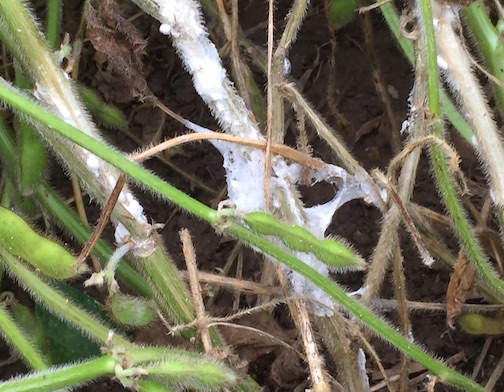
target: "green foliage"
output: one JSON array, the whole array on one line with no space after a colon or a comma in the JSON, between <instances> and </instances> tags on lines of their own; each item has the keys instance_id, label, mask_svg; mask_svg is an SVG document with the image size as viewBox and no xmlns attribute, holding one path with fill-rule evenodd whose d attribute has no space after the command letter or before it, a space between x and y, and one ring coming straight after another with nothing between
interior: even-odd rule
<instances>
[{"instance_id":1,"label":"green foliage","mask_svg":"<svg viewBox=\"0 0 504 392\"><path fill-rule=\"evenodd\" d=\"M17 118L19 139L19 189L23 196L28 196L33 194L35 188L46 175L47 169L47 153L46 148L40 136L26 118L22 116ZM27 77L23 75L19 69L16 70L16 85L23 89L31 88L31 84Z\"/></svg>"},{"instance_id":2,"label":"green foliage","mask_svg":"<svg viewBox=\"0 0 504 392\"><path fill-rule=\"evenodd\" d=\"M333 24L336 29L340 29L350 22L355 16L357 12L358 6L356 0L331 0L331 16Z\"/></svg>"},{"instance_id":3,"label":"green foliage","mask_svg":"<svg viewBox=\"0 0 504 392\"><path fill-rule=\"evenodd\" d=\"M100 355L100 345L90 339L81 332L60 319L50 312L43 305L36 303L36 315L44 331L53 364L63 364L85 359L95 356ZM105 313L101 305L91 297L83 292L65 284L59 284L59 289L64 293L67 298L92 314L102 319Z\"/></svg>"}]
</instances>

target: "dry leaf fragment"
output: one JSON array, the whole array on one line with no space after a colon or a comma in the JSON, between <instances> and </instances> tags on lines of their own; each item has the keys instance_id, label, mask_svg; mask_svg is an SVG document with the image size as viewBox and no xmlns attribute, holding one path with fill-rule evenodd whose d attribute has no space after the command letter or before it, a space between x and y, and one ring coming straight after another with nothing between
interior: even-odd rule
<instances>
[{"instance_id":1,"label":"dry leaf fragment","mask_svg":"<svg viewBox=\"0 0 504 392\"><path fill-rule=\"evenodd\" d=\"M142 56L144 53L147 42L133 24L122 17L114 0L102 0L99 4L98 9L93 8L90 2L86 2L85 11L87 22L87 35L96 50L106 55L108 61L109 69L123 78L125 83L129 88L132 96L142 98L148 95L149 90L142 72Z\"/></svg>"},{"instance_id":2,"label":"dry leaf fragment","mask_svg":"<svg viewBox=\"0 0 504 392\"><path fill-rule=\"evenodd\" d=\"M451 276L447 291L447 310L446 321L448 326L452 329L454 328L453 321L461 312L467 296L473 285L475 280L475 271L465 256L465 253L461 250L454 266L454 270Z\"/></svg>"}]
</instances>

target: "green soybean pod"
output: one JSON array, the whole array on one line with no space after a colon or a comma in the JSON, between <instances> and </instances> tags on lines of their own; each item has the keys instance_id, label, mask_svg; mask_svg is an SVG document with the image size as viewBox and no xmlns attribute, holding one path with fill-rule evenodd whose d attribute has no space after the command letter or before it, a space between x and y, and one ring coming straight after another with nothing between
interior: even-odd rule
<instances>
[{"instance_id":1,"label":"green soybean pod","mask_svg":"<svg viewBox=\"0 0 504 392\"><path fill-rule=\"evenodd\" d=\"M79 87L79 91L86 107L100 119L105 126L115 129L127 129L127 122L123 114L118 109L111 105L105 103L93 90L81 85Z\"/></svg>"},{"instance_id":2,"label":"green soybean pod","mask_svg":"<svg viewBox=\"0 0 504 392\"><path fill-rule=\"evenodd\" d=\"M336 29L340 29L350 22L357 13L358 7L356 0L332 0L330 3L331 17L333 24Z\"/></svg>"},{"instance_id":3,"label":"green soybean pod","mask_svg":"<svg viewBox=\"0 0 504 392\"><path fill-rule=\"evenodd\" d=\"M155 363L144 366L144 370L155 380L163 381L166 385L185 389L208 390L213 390L226 385L230 385L236 381L236 377L231 370L224 365L208 358L202 357L198 359L193 356L190 358L185 358L180 354L178 359L174 356L159 363Z\"/></svg>"},{"instance_id":4,"label":"green soybean pod","mask_svg":"<svg viewBox=\"0 0 504 392\"><path fill-rule=\"evenodd\" d=\"M156 314L151 302L145 299L119 293L114 293L111 298L111 304L110 308L113 316L116 321L123 325L135 327L143 327L148 325L153 319Z\"/></svg>"},{"instance_id":5,"label":"green soybean pod","mask_svg":"<svg viewBox=\"0 0 504 392\"><path fill-rule=\"evenodd\" d=\"M262 212L252 212L244 216L243 219L252 230L260 234L279 237L286 246L293 250L310 253L313 252L313 247L317 240L308 230L302 227L293 225L286 225L279 221L269 214Z\"/></svg>"},{"instance_id":6,"label":"green soybean pod","mask_svg":"<svg viewBox=\"0 0 504 392\"><path fill-rule=\"evenodd\" d=\"M484 316L480 314L466 314L461 317L457 321L460 326L466 333L474 335L486 335L491 336L504 335L504 317L500 317L492 318Z\"/></svg>"},{"instance_id":7,"label":"green soybean pod","mask_svg":"<svg viewBox=\"0 0 504 392\"><path fill-rule=\"evenodd\" d=\"M336 268L354 269L361 270L365 269L367 265L365 261L347 245L343 242L327 238L320 241L314 252L315 256L321 261L330 266Z\"/></svg>"},{"instance_id":8,"label":"green soybean pod","mask_svg":"<svg viewBox=\"0 0 504 392\"><path fill-rule=\"evenodd\" d=\"M19 130L19 143L19 188L23 196L28 196L33 194L35 188L46 175L47 163L47 153L45 144L38 133L30 123L24 118L19 116L16 118ZM28 89L32 87L28 78L20 71L19 67L16 67L16 85L21 88Z\"/></svg>"},{"instance_id":9,"label":"green soybean pod","mask_svg":"<svg viewBox=\"0 0 504 392\"><path fill-rule=\"evenodd\" d=\"M252 212L245 215L243 219L250 228L252 230L259 234L267 235L280 236L279 232L283 232L286 226L272 216L264 212Z\"/></svg>"},{"instance_id":10,"label":"green soybean pod","mask_svg":"<svg viewBox=\"0 0 504 392\"><path fill-rule=\"evenodd\" d=\"M319 260L330 266L335 268L356 269L362 270L366 268L366 264L364 260L353 251L343 242L331 239L325 239L321 240L317 238L308 230L300 226L292 225L286 225L277 220L273 217L263 212L254 212L245 215L243 219L251 229L260 234L278 236L285 245L291 249L296 251L314 254Z\"/></svg>"},{"instance_id":11,"label":"green soybean pod","mask_svg":"<svg viewBox=\"0 0 504 392\"><path fill-rule=\"evenodd\" d=\"M171 392L174 390L170 388L154 381L148 380L140 380L137 382L138 386L138 391L141 392Z\"/></svg>"},{"instance_id":12,"label":"green soybean pod","mask_svg":"<svg viewBox=\"0 0 504 392\"><path fill-rule=\"evenodd\" d=\"M309 253L313 253L318 245L319 240L308 230L300 226L294 226L284 225L281 234L279 234L283 243L292 250Z\"/></svg>"},{"instance_id":13,"label":"green soybean pod","mask_svg":"<svg viewBox=\"0 0 504 392\"><path fill-rule=\"evenodd\" d=\"M6 208L0 207L0 244L12 254L23 259L47 276L56 279L66 279L74 277L87 270L87 266L83 265L79 270L75 270L74 265L76 261L75 257L59 244L48 239L40 235L35 231L19 216Z\"/></svg>"},{"instance_id":14,"label":"green soybean pod","mask_svg":"<svg viewBox=\"0 0 504 392\"><path fill-rule=\"evenodd\" d=\"M20 326L34 346L42 353L48 353L48 342L42 325L35 315L32 310L16 301L14 301L10 306L10 310L16 323Z\"/></svg>"}]
</instances>

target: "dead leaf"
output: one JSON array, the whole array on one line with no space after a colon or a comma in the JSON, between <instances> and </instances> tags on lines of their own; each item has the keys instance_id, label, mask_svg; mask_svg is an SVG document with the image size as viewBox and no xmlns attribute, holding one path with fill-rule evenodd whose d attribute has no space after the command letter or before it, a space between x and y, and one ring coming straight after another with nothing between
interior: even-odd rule
<instances>
[{"instance_id":1,"label":"dead leaf","mask_svg":"<svg viewBox=\"0 0 504 392\"><path fill-rule=\"evenodd\" d=\"M454 266L454 270L451 276L447 291L447 310L446 321L448 326L452 329L454 329L453 320L461 313L462 307L475 281L475 271L465 256L464 252L461 249L458 259Z\"/></svg>"},{"instance_id":2,"label":"dead leaf","mask_svg":"<svg viewBox=\"0 0 504 392\"><path fill-rule=\"evenodd\" d=\"M226 342L234 347L239 357L249 365L261 357L267 354L274 354L274 359L270 368L270 372L269 376L281 387L290 390L299 384L299 380L305 378L307 374L306 370L296 351L282 344L282 342L297 348L299 344L296 338L296 334L295 330L284 331L269 312L262 312L257 314L246 316L240 319L240 324L255 328L249 329L236 328L225 326L219 328L224 337Z\"/></svg>"},{"instance_id":3,"label":"dead leaf","mask_svg":"<svg viewBox=\"0 0 504 392\"><path fill-rule=\"evenodd\" d=\"M283 389L292 390L299 385L300 378L305 378L306 374L306 368L302 363L298 355L294 351L283 348L281 348L271 366L270 374L273 380Z\"/></svg>"},{"instance_id":4,"label":"dead leaf","mask_svg":"<svg viewBox=\"0 0 504 392\"><path fill-rule=\"evenodd\" d=\"M90 2L86 2L85 9L87 21L87 35L96 50L106 55L110 71L119 75L123 78L122 84L126 84L128 87L132 96L141 99L149 95L149 90L142 72L142 57L144 53L147 42L133 24L122 17L114 0L102 0L99 4L98 9L94 9Z\"/></svg>"}]
</instances>

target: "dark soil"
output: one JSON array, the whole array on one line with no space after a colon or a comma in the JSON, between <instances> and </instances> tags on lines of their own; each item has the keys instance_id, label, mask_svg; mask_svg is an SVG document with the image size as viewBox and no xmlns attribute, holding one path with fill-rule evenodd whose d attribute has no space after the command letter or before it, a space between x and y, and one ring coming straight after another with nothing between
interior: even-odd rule
<instances>
[{"instance_id":1,"label":"dark soil","mask_svg":"<svg viewBox=\"0 0 504 392\"><path fill-rule=\"evenodd\" d=\"M337 48L335 75L340 111L356 130L367 129L354 144L353 153L366 169L385 168L392 156L391 146L378 125L371 126L383 113L383 105L374 87L369 64L363 51L364 45L358 21L353 21L337 33ZM190 78L181 65L167 38L158 32L158 23L145 15L133 20L147 42L143 65L148 86L157 97L175 112L201 125L217 129L215 122L193 88ZM81 81L103 94L106 99L130 115L130 131L147 145L186 132L181 125L134 98L126 88L117 88L128 84L118 75L111 76L104 65L98 65L93 58L95 51L89 41L84 48L81 61ZM188 228L193 236L200 270L214 273L224 265L235 242L217 236L210 226L140 191L147 215L154 221L166 224L161 233L171 254L181 268L185 269L178 232L182 228ZM320 58L304 87L304 93L331 124L336 125L327 104L329 74L330 38L322 6L317 2L312 8L289 58L292 64L292 80L300 80L307 70L313 69L317 54ZM229 344L236 347L238 355L250 361L249 374L268 391L290 391L302 386L307 375L301 362L277 346L273 347L258 335L226 332ZM221 156L207 143L185 145L178 153L170 158L172 163L206 184L216 193L208 192L156 159L145 165L179 189L209 205L216 205L218 193L226 186ZM429 352L446 359L462 352L462 358L452 365L468 375L472 372L485 338L470 336L458 330L448 330L444 313L425 313L412 313L413 335ZM389 90L397 93L392 100L394 110L401 121L406 117L408 96L412 85L412 70L401 54L381 18L373 11L373 24L376 49ZM379 237L381 214L375 209L357 200L342 207L336 214L328 234L334 234L349 240L363 256L369 258ZM422 264L408 234L401 235L409 300L444 303L450 273L448 269L431 270ZM242 320L246 324L266 331L294 345L298 344L296 334L286 308L280 306L273 314L264 313ZM425 158L416 186L414 198L419 204L444 212ZM240 2L241 12L240 21L244 32L266 21L266 2ZM502 339L495 339L478 377L479 382L486 382L502 352ZM138 333L137 341L153 344L168 344L167 331L160 324L156 324ZM257 281L260 276L260 258L248 249L244 251L244 277ZM322 186L303 190L304 201L309 205L328 200L332 195L332 188ZM231 314L234 295L221 291L208 311L221 315ZM385 368L390 370L399 364L400 356L387 345L373 341ZM140 147L118 131L106 131L106 137L121 149L130 152ZM63 194L71 195L69 182L55 166L52 171L52 183ZM4 379L28 371L20 360L0 368L0 377ZM110 380L101 380L81 391L123 391L119 384ZM362 283L362 274L349 274L334 277L351 290L358 289ZM2 281L2 291L13 290L23 303L33 305L28 296L6 277ZM463 162L472 179L484 186L483 177L479 176L473 156L468 154ZM333 162L329 149L313 135L312 140L314 155ZM427 378L420 378L410 384L410 391L426 391ZM264 28L259 28L250 37L259 45L264 45L266 34ZM368 367L373 385L379 381L376 364L369 360ZM66 10L65 15L75 19L79 3L75 1ZM242 295L240 306L253 306L256 298ZM446 241L453 245L452 254L458 254L457 242L448 232ZM122 10L127 18L137 12L133 7L125 6ZM0 347L1 361L9 356L8 349L3 343ZM385 284L383 298L392 296L392 285ZM412 380L425 370L420 368L409 374ZM281 4L277 13L281 19L287 10ZM450 391L446 386L437 385L435 391ZM96 219L96 208L92 208L90 219ZM387 316L395 321L396 314L390 311ZM161 134L154 133L161 122ZM504 390L502 381L495 390ZM72 34L75 26L65 26ZM296 140L290 133L286 140Z\"/></svg>"}]
</instances>

